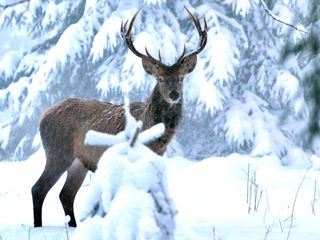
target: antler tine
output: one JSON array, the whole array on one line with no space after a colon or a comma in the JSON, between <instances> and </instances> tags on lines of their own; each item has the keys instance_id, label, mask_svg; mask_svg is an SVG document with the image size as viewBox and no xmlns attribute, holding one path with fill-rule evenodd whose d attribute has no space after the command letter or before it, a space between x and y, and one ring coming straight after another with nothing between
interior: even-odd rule
<instances>
[{"instance_id":1,"label":"antler tine","mask_svg":"<svg viewBox=\"0 0 320 240\"><path fill-rule=\"evenodd\" d=\"M206 18L204 15L204 30L206 30L207 32L208 28Z\"/></svg>"},{"instance_id":2,"label":"antler tine","mask_svg":"<svg viewBox=\"0 0 320 240\"><path fill-rule=\"evenodd\" d=\"M201 26L199 18L194 16L185 5L184 7L188 13L188 14L192 19L199 33L202 29L201 28Z\"/></svg>"},{"instance_id":3,"label":"antler tine","mask_svg":"<svg viewBox=\"0 0 320 240\"><path fill-rule=\"evenodd\" d=\"M204 27L202 30L201 24L199 18L194 16L188 9L185 5L185 8L192 20L197 30L200 37L198 48L197 50L186 56L184 56L185 53L185 49L183 53L180 57L178 61L180 62L184 61L189 58L201 52L204 48L207 42L207 30L208 28L206 19L204 16Z\"/></svg>"},{"instance_id":4,"label":"antler tine","mask_svg":"<svg viewBox=\"0 0 320 240\"><path fill-rule=\"evenodd\" d=\"M145 46L145 51L147 55L149 60L151 60L155 63L159 65L162 65L160 51L159 49L159 60L155 59L149 52Z\"/></svg>"},{"instance_id":5,"label":"antler tine","mask_svg":"<svg viewBox=\"0 0 320 240\"><path fill-rule=\"evenodd\" d=\"M138 14L141 10L141 8L139 8L137 12L135 14L130 22L127 33L127 36L131 38L131 32L133 24ZM128 22L127 20L126 24Z\"/></svg>"},{"instance_id":6,"label":"antler tine","mask_svg":"<svg viewBox=\"0 0 320 240\"><path fill-rule=\"evenodd\" d=\"M123 39L127 45L130 50L136 55L141 58L144 59L148 60L158 65L163 65L161 62L161 57L159 62L158 60L157 60L151 56L147 49L148 48L145 48L147 56L141 53L134 47L132 38L131 34L133 25L136 18L138 14L141 10L141 7L135 14L131 20L129 24L128 29L127 28L128 21L124 22L126 23L121 22L120 32Z\"/></svg>"},{"instance_id":7,"label":"antler tine","mask_svg":"<svg viewBox=\"0 0 320 240\"><path fill-rule=\"evenodd\" d=\"M195 17L186 6L183 7L186 9L186 10L189 16L192 18L193 22L197 22L196 21Z\"/></svg>"},{"instance_id":8,"label":"antler tine","mask_svg":"<svg viewBox=\"0 0 320 240\"><path fill-rule=\"evenodd\" d=\"M149 52L148 51L146 47L145 46L145 51L148 57L153 58Z\"/></svg>"},{"instance_id":9,"label":"antler tine","mask_svg":"<svg viewBox=\"0 0 320 240\"><path fill-rule=\"evenodd\" d=\"M183 51L178 60L179 63L183 58L186 52L186 46L184 43L184 46Z\"/></svg>"},{"instance_id":10,"label":"antler tine","mask_svg":"<svg viewBox=\"0 0 320 240\"><path fill-rule=\"evenodd\" d=\"M131 21L130 22L128 29L127 30L128 19L125 23L121 22L120 32L123 39L126 43L129 49L136 55L142 58L143 54L139 53L135 48L132 41L131 34L132 27L137 15L140 11L142 9L139 9L133 17Z\"/></svg>"},{"instance_id":11,"label":"antler tine","mask_svg":"<svg viewBox=\"0 0 320 240\"><path fill-rule=\"evenodd\" d=\"M125 34L126 28L128 21L128 19L124 24L122 20L121 23L120 32L123 39L125 39Z\"/></svg>"},{"instance_id":12,"label":"antler tine","mask_svg":"<svg viewBox=\"0 0 320 240\"><path fill-rule=\"evenodd\" d=\"M159 61L162 62L161 56L160 49L158 51Z\"/></svg>"}]
</instances>

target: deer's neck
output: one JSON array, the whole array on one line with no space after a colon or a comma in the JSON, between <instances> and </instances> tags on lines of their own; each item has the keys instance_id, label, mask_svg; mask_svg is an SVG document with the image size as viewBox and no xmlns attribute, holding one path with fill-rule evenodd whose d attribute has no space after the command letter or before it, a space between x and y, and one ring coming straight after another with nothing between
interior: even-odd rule
<instances>
[{"instance_id":1,"label":"deer's neck","mask_svg":"<svg viewBox=\"0 0 320 240\"><path fill-rule=\"evenodd\" d=\"M144 129L149 128L154 125L159 123L163 123L165 125L166 133L170 132L174 133L175 130L179 124L181 120L182 112L182 95L178 103L174 104L171 104L165 101L160 92L158 84L157 83L148 101L147 106L144 112L143 122L145 123Z\"/></svg>"}]
</instances>

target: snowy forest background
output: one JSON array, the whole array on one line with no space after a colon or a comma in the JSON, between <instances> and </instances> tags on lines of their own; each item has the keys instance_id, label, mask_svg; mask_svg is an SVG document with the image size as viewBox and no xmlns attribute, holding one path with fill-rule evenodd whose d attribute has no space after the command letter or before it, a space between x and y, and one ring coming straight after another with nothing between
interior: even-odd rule
<instances>
[{"instance_id":1,"label":"snowy forest background","mask_svg":"<svg viewBox=\"0 0 320 240\"><path fill-rule=\"evenodd\" d=\"M197 68L185 78L184 95L185 108L182 125L168 151L168 155L183 155L190 159L200 159L214 155L227 155L234 152L249 154L253 156L276 155L284 165L292 164L300 158L303 164L310 152L320 153L319 117L320 91L319 70L319 43L317 34L320 26L319 5L317 1L305 0L215 0L184 0L180 1L164 0L30 0L5 8L0 6L0 160L19 161L25 159L41 146L38 128L39 117L46 108L72 96L97 99L118 103L122 102L125 84L129 86L130 100L145 100L151 92L156 81L145 73L140 60L128 50L119 34L121 21L130 19L140 6L143 10L135 23L133 33L135 46L142 52L146 45L153 56L160 48L164 64L173 64L181 53L185 43L189 52L197 47L198 33L183 6L187 6L202 22L204 14L208 23L208 44L198 58ZM271 15L295 26L298 30L274 20ZM1 0L0 4L9 5L18 1Z\"/></svg>"}]
</instances>

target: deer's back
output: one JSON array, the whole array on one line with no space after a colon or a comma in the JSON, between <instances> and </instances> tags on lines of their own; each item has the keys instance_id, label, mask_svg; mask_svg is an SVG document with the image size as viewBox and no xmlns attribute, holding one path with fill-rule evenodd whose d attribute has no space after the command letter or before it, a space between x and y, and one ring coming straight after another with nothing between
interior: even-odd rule
<instances>
[{"instance_id":1,"label":"deer's back","mask_svg":"<svg viewBox=\"0 0 320 240\"><path fill-rule=\"evenodd\" d=\"M88 169L95 170L97 162L106 148L89 146L84 145L84 141L85 135L88 130L94 130L111 134L116 134L124 129L125 123L125 117L122 105L116 105L109 103L102 102L94 100L87 100L79 98L71 98L60 103L44 112L40 121L40 132L43 145L46 152L48 162L48 157L55 158L55 162L61 161L61 164L69 164L68 161L73 161L76 157L83 162ZM130 111L136 119L140 119L143 111L145 107L145 103L135 102L130 104Z\"/></svg>"}]
</instances>

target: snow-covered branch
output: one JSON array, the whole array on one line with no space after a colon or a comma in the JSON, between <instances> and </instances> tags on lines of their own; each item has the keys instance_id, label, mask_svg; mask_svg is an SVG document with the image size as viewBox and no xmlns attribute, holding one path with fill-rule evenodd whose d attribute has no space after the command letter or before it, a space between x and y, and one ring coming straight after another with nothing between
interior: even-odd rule
<instances>
[{"instance_id":1,"label":"snow-covered branch","mask_svg":"<svg viewBox=\"0 0 320 240\"><path fill-rule=\"evenodd\" d=\"M13 7L20 4L31 1L29 0L22 0L14 3L2 5L3 4L0 4L0 8L7 9L5 8Z\"/></svg>"},{"instance_id":2,"label":"snow-covered branch","mask_svg":"<svg viewBox=\"0 0 320 240\"><path fill-rule=\"evenodd\" d=\"M273 13L268 7L264 1L265 0L260 0L261 4L262 4L265 11L271 18L280 23L295 29L295 30L308 34L308 31L300 27L298 27L285 21L285 20Z\"/></svg>"}]
</instances>

